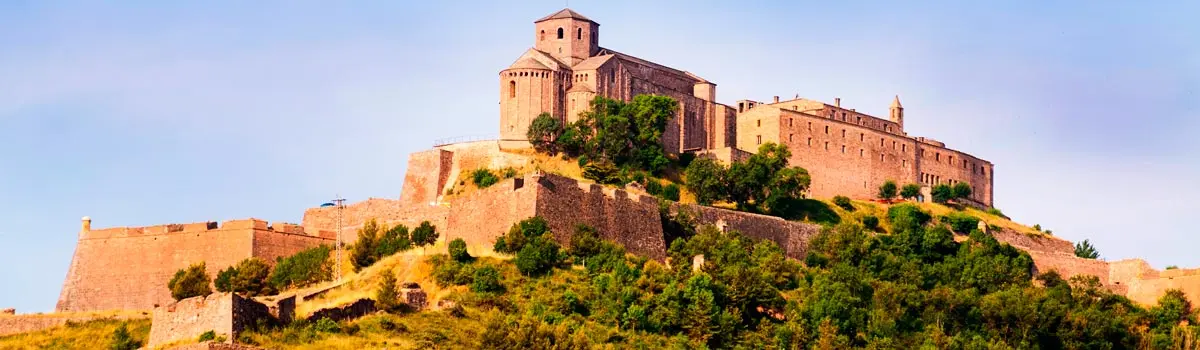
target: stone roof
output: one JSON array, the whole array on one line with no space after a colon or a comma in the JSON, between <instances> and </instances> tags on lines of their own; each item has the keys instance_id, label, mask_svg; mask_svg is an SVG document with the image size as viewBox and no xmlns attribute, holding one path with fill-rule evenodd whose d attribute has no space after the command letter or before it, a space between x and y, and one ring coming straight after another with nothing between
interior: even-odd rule
<instances>
[{"instance_id":1,"label":"stone roof","mask_svg":"<svg viewBox=\"0 0 1200 350\"><path fill-rule=\"evenodd\" d=\"M557 19L570 18L582 20L590 22L595 23L595 22L588 18L578 13L573 11L568 8L564 8L564 9L550 15L537 20L533 23L536 23L553 19Z\"/></svg>"},{"instance_id":2,"label":"stone roof","mask_svg":"<svg viewBox=\"0 0 1200 350\"><path fill-rule=\"evenodd\" d=\"M508 67L508 69L533 69L550 70L552 69L534 59L531 57L525 57L518 60Z\"/></svg>"},{"instance_id":3,"label":"stone roof","mask_svg":"<svg viewBox=\"0 0 1200 350\"><path fill-rule=\"evenodd\" d=\"M895 108L902 107L902 106L899 100L898 95L896 95L890 107Z\"/></svg>"},{"instance_id":4,"label":"stone roof","mask_svg":"<svg viewBox=\"0 0 1200 350\"><path fill-rule=\"evenodd\" d=\"M615 56L610 54L608 55L602 55L590 57L580 62L573 67L572 66L572 70L578 71L589 70L594 70L600 67Z\"/></svg>"},{"instance_id":5,"label":"stone roof","mask_svg":"<svg viewBox=\"0 0 1200 350\"><path fill-rule=\"evenodd\" d=\"M574 84L571 88L566 91L569 92L586 92L595 93L596 91L592 89L592 88L585 84Z\"/></svg>"}]
</instances>

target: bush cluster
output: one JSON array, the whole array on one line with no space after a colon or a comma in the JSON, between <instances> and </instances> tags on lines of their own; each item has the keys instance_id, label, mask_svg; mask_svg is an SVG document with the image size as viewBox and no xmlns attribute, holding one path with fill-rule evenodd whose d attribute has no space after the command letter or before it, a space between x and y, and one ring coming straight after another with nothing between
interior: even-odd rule
<instances>
[{"instance_id":1,"label":"bush cluster","mask_svg":"<svg viewBox=\"0 0 1200 350\"><path fill-rule=\"evenodd\" d=\"M172 297L176 300L180 300L198 296L206 296L212 293L210 286L211 279L206 270L206 264L203 262L191 265L184 269L177 271L168 283L168 288L170 289Z\"/></svg>"},{"instance_id":2,"label":"bush cluster","mask_svg":"<svg viewBox=\"0 0 1200 350\"><path fill-rule=\"evenodd\" d=\"M705 205L718 201L729 201L735 203L740 210L768 212L778 215L791 202L803 198L803 194L811 184L811 178L806 169L787 165L791 154L785 145L768 142L760 145L757 153L742 161L734 162L727 168L715 160L704 158L693 160L685 171L686 183L690 192L694 193L698 203Z\"/></svg>"},{"instance_id":3,"label":"bush cluster","mask_svg":"<svg viewBox=\"0 0 1200 350\"><path fill-rule=\"evenodd\" d=\"M514 224L504 236L497 238L493 248L498 253L515 254L516 257L514 261L519 271L525 275L540 275L547 272L561 261L559 254L559 246L554 240L547 222L540 217L534 217Z\"/></svg>"},{"instance_id":4,"label":"bush cluster","mask_svg":"<svg viewBox=\"0 0 1200 350\"><path fill-rule=\"evenodd\" d=\"M678 103L670 97L654 95L638 95L628 102L598 96L590 102L590 110L580 114L577 121L564 124L548 113L541 114L532 122L527 133L528 140L540 151L553 154L561 152L570 157L579 157L581 166L585 166L585 177L601 183L615 183L621 180L613 169L638 169L657 174L662 172L670 162L660 142L661 137L666 129L668 120L675 115L678 109ZM597 167L589 171L585 165Z\"/></svg>"},{"instance_id":5,"label":"bush cluster","mask_svg":"<svg viewBox=\"0 0 1200 350\"><path fill-rule=\"evenodd\" d=\"M424 221L416 228L410 232L407 226L400 224L389 227L379 224L376 220L372 219L365 223L358 231L358 237L354 245L350 248L351 262L356 271L371 265L383 258L415 247L430 245L436 242L439 235L433 225L429 221Z\"/></svg>"},{"instance_id":6,"label":"bush cluster","mask_svg":"<svg viewBox=\"0 0 1200 350\"><path fill-rule=\"evenodd\" d=\"M271 272L271 268L266 262L261 259L255 258L247 258L235 265L220 271L214 281L215 288L221 292L232 292L242 294L248 296L269 295L275 292L274 288L268 281Z\"/></svg>"},{"instance_id":7,"label":"bush cluster","mask_svg":"<svg viewBox=\"0 0 1200 350\"><path fill-rule=\"evenodd\" d=\"M333 272L332 259L330 259L331 247L324 245L304 250L290 256L277 259L276 265L269 278L270 285L277 290L281 290L291 287L301 287L332 279Z\"/></svg>"},{"instance_id":8,"label":"bush cluster","mask_svg":"<svg viewBox=\"0 0 1200 350\"><path fill-rule=\"evenodd\" d=\"M940 217L939 220L944 224L948 225L954 232L962 234L968 234L977 229L980 219L968 214L958 211L954 211Z\"/></svg>"},{"instance_id":9,"label":"bush cluster","mask_svg":"<svg viewBox=\"0 0 1200 350\"><path fill-rule=\"evenodd\" d=\"M855 209L849 197L838 195L833 197L832 202L839 207L845 210L850 211L854 211Z\"/></svg>"}]
</instances>

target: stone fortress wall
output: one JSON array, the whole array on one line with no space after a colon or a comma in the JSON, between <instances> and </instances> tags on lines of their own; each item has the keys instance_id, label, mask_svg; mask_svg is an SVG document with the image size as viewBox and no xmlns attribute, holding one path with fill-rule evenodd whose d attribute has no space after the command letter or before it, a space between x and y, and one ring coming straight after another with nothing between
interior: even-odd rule
<instances>
[{"instance_id":1,"label":"stone fortress wall","mask_svg":"<svg viewBox=\"0 0 1200 350\"><path fill-rule=\"evenodd\" d=\"M903 109L896 100L891 107L893 120L886 120L839 107L840 101L833 105L800 98L789 101L766 103L744 100L738 103L739 113L737 119L737 148L755 152L761 143L772 142L786 145L792 154L791 163L806 168L814 178L810 192L813 197L827 198L837 195L844 195L856 198L876 198L878 185L888 180L896 181L900 185L915 183L928 187L939 184L969 183L974 191L970 199L984 206L992 206L992 164L966 153L946 148L944 144L931 139L907 136L903 131Z\"/></svg>"},{"instance_id":2,"label":"stone fortress wall","mask_svg":"<svg viewBox=\"0 0 1200 350\"><path fill-rule=\"evenodd\" d=\"M89 218L85 220L56 308L56 312L69 312L111 310L146 310L173 302L166 284L176 271L195 263L205 262L208 273L213 276L220 270L247 258L258 257L273 265L276 258L293 254L301 250L333 242L333 237L328 232L321 235L310 235L299 225L284 223L269 224L265 221L253 219L228 221L218 225L214 222L163 225L144 227L126 227L91 230Z\"/></svg>"}]
</instances>

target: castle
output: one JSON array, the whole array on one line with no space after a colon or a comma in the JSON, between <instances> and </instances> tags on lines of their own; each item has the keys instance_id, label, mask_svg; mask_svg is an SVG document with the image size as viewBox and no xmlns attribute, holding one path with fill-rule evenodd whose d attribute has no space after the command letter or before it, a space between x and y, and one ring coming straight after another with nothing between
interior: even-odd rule
<instances>
[{"instance_id":1,"label":"castle","mask_svg":"<svg viewBox=\"0 0 1200 350\"><path fill-rule=\"evenodd\" d=\"M172 273L193 263L206 262L209 275L252 256L271 262L304 249L334 242L338 235L350 243L361 224L373 218L389 224L432 222L445 242L462 237L473 250L488 246L514 223L533 216L545 217L559 241L566 242L576 224L595 226L604 238L623 244L632 253L660 259L666 254L658 200L636 190L605 187L551 174L530 172L473 192L448 197L463 175L476 168L530 168L534 159L521 149L529 121L544 111L567 122L589 107L586 102L597 95L627 100L638 94L653 93L674 97L682 106L662 141L670 153L695 152L727 161L742 159L764 142L780 142L792 149L792 164L808 168L813 177L812 196L827 197L839 194L872 199L876 187L885 180L929 185L966 181L975 189L972 200L985 207L992 204L993 164L926 138L909 137L904 131L904 108L896 98L886 120L827 103L803 99L770 102L738 101L736 108L715 102L715 85L694 75L598 46L598 23L570 10L563 10L535 22L535 46L500 74L500 139L442 145L410 155L399 199L374 198L340 207L308 208L301 224L269 223L256 219L130 228L93 229L86 217L55 311L146 310L172 302L166 285ZM1140 303L1151 303L1167 288L1182 288L1192 300L1200 300L1200 269L1157 271L1140 259L1109 262L1074 257L1071 243L1057 238L1001 230L990 232L999 240L1030 252L1039 271L1057 270L1065 276L1087 274L1099 276L1104 284ZM671 208L686 206L696 210L697 221L778 243L791 258L803 258L809 241L821 230L817 225L718 208L674 203Z\"/></svg>"},{"instance_id":2,"label":"castle","mask_svg":"<svg viewBox=\"0 0 1200 350\"><path fill-rule=\"evenodd\" d=\"M548 113L564 122L572 122L590 108L589 102L596 96L628 101L638 94L653 94L671 97L680 103L677 114L669 123L661 141L669 153L694 152L711 155L728 162L755 152L760 144L770 142L785 144L792 153L790 164L805 167L813 178L810 196L825 198L841 195L866 199L874 198L880 185L889 180L902 184L920 184L926 197L932 185L966 183L973 189L969 199L980 207L993 206L993 166L991 162L947 147L944 143L928 138L908 136L904 129L905 111L897 95L890 105L888 120L841 107L839 98L832 104L800 98L780 102L778 95L769 103L741 99L735 108L716 102L716 84L689 72L675 69L599 46L599 23L568 9L564 9L534 22L534 45L500 73L500 139L503 147L527 147L526 133L532 120L542 113Z\"/></svg>"}]
</instances>

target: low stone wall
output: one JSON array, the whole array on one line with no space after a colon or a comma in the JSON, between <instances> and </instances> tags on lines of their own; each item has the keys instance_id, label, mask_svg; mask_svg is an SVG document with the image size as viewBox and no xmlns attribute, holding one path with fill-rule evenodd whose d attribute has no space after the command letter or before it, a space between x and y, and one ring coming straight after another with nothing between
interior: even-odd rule
<instances>
[{"instance_id":1,"label":"low stone wall","mask_svg":"<svg viewBox=\"0 0 1200 350\"><path fill-rule=\"evenodd\" d=\"M205 297L194 297L156 308L153 315L150 337L148 346L152 348L159 345L198 338L202 334L209 331L225 336L231 341L247 328L256 324L259 319L272 319L267 306L250 299L243 298L233 293L215 293Z\"/></svg>"},{"instance_id":2,"label":"low stone wall","mask_svg":"<svg viewBox=\"0 0 1200 350\"><path fill-rule=\"evenodd\" d=\"M322 309L315 312L306 319L312 322L318 321L323 318L327 318L333 321L339 321L358 318L376 311L375 301L370 299L361 299L353 303L339 307Z\"/></svg>"},{"instance_id":3,"label":"low stone wall","mask_svg":"<svg viewBox=\"0 0 1200 350\"><path fill-rule=\"evenodd\" d=\"M725 209L694 205L686 205L691 209L699 213L698 220L703 223L715 225L725 230L736 230L749 237L773 241L783 249L788 257L799 259L803 259L806 254L809 243L822 229L819 225L788 221L778 217L748 213Z\"/></svg>"},{"instance_id":4,"label":"low stone wall","mask_svg":"<svg viewBox=\"0 0 1200 350\"><path fill-rule=\"evenodd\" d=\"M596 228L602 237L624 245L629 252L657 259L665 258L666 249L658 206L658 200L652 197L631 194L623 190L607 188L594 184L584 184L569 178L553 175L547 175L535 179L538 187L537 193L536 214L547 221L559 242L567 245L578 224L585 224Z\"/></svg>"},{"instance_id":5,"label":"low stone wall","mask_svg":"<svg viewBox=\"0 0 1200 350\"><path fill-rule=\"evenodd\" d=\"M246 345L227 343L208 342L189 344L171 347L166 350L262 350L262 348Z\"/></svg>"}]
</instances>

